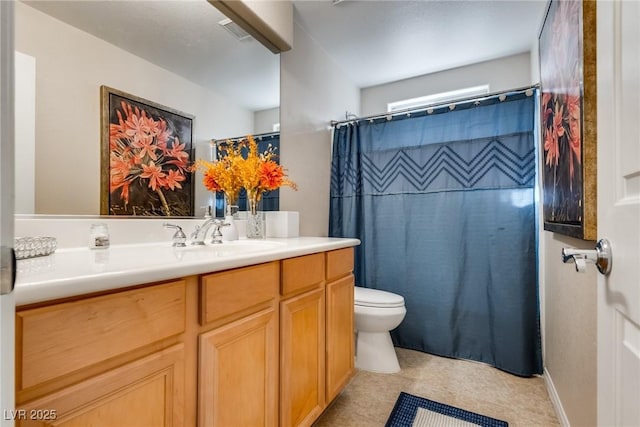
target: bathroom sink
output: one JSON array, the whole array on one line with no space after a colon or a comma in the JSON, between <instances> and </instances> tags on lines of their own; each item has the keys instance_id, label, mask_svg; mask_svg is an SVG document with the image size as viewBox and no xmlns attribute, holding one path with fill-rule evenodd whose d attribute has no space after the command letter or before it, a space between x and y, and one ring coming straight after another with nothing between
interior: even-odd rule
<instances>
[{"instance_id":1,"label":"bathroom sink","mask_svg":"<svg viewBox=\"0 0 640 427\"><path fill-rule=\"evenodd\" d=\"M214 244L208 243L203 246L195 246L189 245L184 248L174 248L176 253L193 254L198 254L195 256L219 257L223 257L268 251L280 248L285 245L279 242L244 240L238 240L236 241L224 242L221 244Z\"/></svg>"}]
</instances>

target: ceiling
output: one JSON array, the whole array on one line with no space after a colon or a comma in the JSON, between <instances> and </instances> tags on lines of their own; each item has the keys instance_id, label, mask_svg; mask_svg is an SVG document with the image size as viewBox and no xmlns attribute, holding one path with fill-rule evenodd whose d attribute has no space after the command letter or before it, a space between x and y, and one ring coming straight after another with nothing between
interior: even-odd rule
<instances>
[{"instance_id":1,"label":"ceiling","mask_svg":"<svg viewBox=\"0 0 640 427\"><path fill-rule=\"evenodd\" d=\"M42 0L38 1L22 1L30 6L160 66L202 86L207 87L251 110L259 110L279 106L279 56L270 52L254 39L240 41L217 23L226 17L204 0L187 0L121 1L117 0L73 1Z\"/></svg>"},{"instance_id":2,"label":"ceiling","mask_svg":"<svg viewBox=\"0 0 640 427\"><path fill-rule=\"evenodd\" d=\"M296 19L302 27L340 66L357 86L362 88L529 51L536 41L548 0L479 0L365 1L344 0L334 5L332 1L294 0Z\"/></svg>"},{"instance_id":3,"label":"ceiling","mask_svg":"<svg viewBox=\"0 0 640 427\"><path fill-rule=\"evenodd\" d=\"M372 1L343 0L336 4L331 0L294 0L295 20L347 74L358 87L366 87L528 51L534 45L547 0L495 1L476 0ZM279 105L279 58L253 39L238 41L217 23L225 17L204 0L121 1L116 0L72 1L41 0L23 2L29 5L203 86L207 87L251 110L271 108Z\"/></svg>"}]
</instances>

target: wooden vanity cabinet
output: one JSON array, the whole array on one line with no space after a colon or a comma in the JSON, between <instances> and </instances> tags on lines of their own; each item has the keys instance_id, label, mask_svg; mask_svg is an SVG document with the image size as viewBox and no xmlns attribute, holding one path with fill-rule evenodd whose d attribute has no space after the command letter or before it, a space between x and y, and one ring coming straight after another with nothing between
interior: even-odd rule
<instances>
[{"instance_id":1,"label":"wooden vanity cabinet","mask_svg":"<svg viewBox=\"0 0 640 427\"><path fill-rule=\"evenodd\" d=\"M184 280L178 281L30 309L18 309L16 315L16 425L21 426L84 426L88 425L113 426L141 425L184 426L185 347L180 338L185 329L186 297Z\"/></svg>"},{"instance_id":2,"label":"wooden vanity cabinet","mask_svg":"<svg viewBox=\"0 0 640 427\"><path fill-rule=\"evenodd\" d=\"M282 275L280 311L281 315L280 335L281 339L280 352L280 426L310 426L318 417L326 407L325 392L325 325L324 254L320 253L282 260Z\"/></svg>"},{"instance_id":3,"label":"wooden vanity cabinet","mask_svg":"<svg viewBox=\"0 0 640 427\"><path fill-rule=\"evenodd\" d=\"M16 426L60 426L69 427L100 426L183 426L185 418L184 407L184 346L179 344L135 361L17 407Z\"/></svg>"},{"instance_id":4,"label":"wooden vanity cabinet","mask_svg":"<svg viewBox=\"0 0 640 427\"><path fill-rule=\"evenodd\" d=\"M283 260L281 265L280 340L280 426L310 426L346 385L354 373L354 297L353 248L338 250Z\"/></svg>"},{"instance_id":5,"label":"wooden vanity cabinet","mask_svg":"<svg viewBox=\"0 0 640 427\"><path fill-rule=\"evenodd\" d=\"M166 282L116 290L102 295L86 296L16 308L16 425L21 426L218 426L310 426L346 384L353 373L353 250L349 248L297 257Z\"/></svg>"},{"instance_id":6,"label":"wooden vanity cabinet","mask_svg":"<svg viewBox=\"0 0 640 427\"><path fill-rule=\"evenodd\" d=\"M203 276L201 280L201 322L205 327L209 324L221 325L199 335L199 361L198 426L278 426L278 308L279 262L272 262Z\"/></svg>"},{"instance_id":7,"label":"wooden vanity cabinet","mask_svg":"<svg viewBox=\"0 0 640 427\"><path fill-rule=\"evenodd\" d=\"M326 252L326 401L331 402L346 385L354 373L354 277L352 273L354 259L352 247Z\"/></svg>"}]
</instances>

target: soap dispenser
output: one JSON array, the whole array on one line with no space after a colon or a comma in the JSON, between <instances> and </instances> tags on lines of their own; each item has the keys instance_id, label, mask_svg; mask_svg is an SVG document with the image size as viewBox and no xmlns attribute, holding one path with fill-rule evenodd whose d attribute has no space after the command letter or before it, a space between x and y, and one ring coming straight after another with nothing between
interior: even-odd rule
<instances>
[{"instance_id":1,"label":"soap dispenser","mask_svg":"<svg viewBox=\"0 0 640 427\"><path fill-rule=\"evenodd\" d=\"M233 241L239 239L238 232L234 219L233 215L226 215L224 222L230 225L229 226L221 228L222 236L222 241Z\"/></svg>"},{"instance_id":2,"label":"soap dispenser","mask_svg":"<svg viewBox=\"0 0 640 427\"><path fill-rule=\"evenodd\" d=\"M204 218L207 219L212 218L212 207L209 205L205 206L201 206L202 209L206 209L205 210Z\"/></svg>"}]
</instances>

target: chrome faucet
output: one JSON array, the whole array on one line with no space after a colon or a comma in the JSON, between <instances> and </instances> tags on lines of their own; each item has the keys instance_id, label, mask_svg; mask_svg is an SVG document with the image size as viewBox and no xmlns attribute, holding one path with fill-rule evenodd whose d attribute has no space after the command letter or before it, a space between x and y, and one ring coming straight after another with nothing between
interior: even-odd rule
<instances>
[{"instance_id":1,"label":"chrome faucet","mask_svg":"<svg viewBox=\"0 0 640 427\"><path fill-rule=\"evenodd\" d=\"M169 228L176 229L176 231L172 237L173 241L172 247L185 247L186 236L180 226L168 223L163 223L164 228Z\"/></svg>"},{"instance_id":2,"label":"chrome faucet","mask_svg":"<svg viewBox=\"0 0 640 427\"><path fill-rule=\"evenodd\" d=\"M222 244L222 234L220 228L226 226L230 226L230 224L225 222L221 219L213 218L209 218L201 226L197 226L191 235L191 245L205 245L204 239L205 239L207 233L212 226L214 227L211 243L214 244Z\"/></svg>"}]
</instances>

